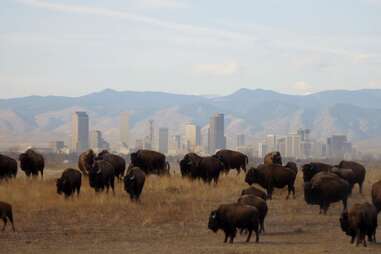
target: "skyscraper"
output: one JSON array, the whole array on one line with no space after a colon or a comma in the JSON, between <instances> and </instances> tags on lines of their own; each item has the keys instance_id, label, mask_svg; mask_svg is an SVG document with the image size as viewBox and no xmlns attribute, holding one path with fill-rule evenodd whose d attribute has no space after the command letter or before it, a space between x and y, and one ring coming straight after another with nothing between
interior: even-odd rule
<instances>
[{"instance_id":1,"label":"skyscraper","mask_svg":"<svg viewBox=\"0 0 381 254\"><path fill-rule=\"evenodd\" d=\"M236 147L239 148L245 146L245 135L243 134L239 134L241 135L237 135L237 140Z\"/></svg>"},{"instance_id":2,"label":"skyscraper","mask_svg":"<svg viewBox=\"0 0 381 254\"><path fill-rule=\"evenodd\" d=\"M189 123L185 124L185 142L186 148L190 151L194 151L196 147L200 145L201 143L201 136L200 127L192 123Z\"/></svg>"},{"instance_id":3,"label":"skyscraper","mask_svg":"<svg viewBox=\"0 0 381 254\"><path fill-rule=\"evenodd\" d=\"M159 152L166 154L168 153L168 145L169 141L168 136L168 128L159 128Z\"/></svg>"},{"instance_id":4,"label":"skyscraper","mask_svg":"<svg viewBox=\"0 0 381 254\"><path fill-rule=\"evenodd\" d=\"M121 114L120 119L120 141L121 143L124 147L128 147L129 131L129 113L127 112L125 112Z\"/></svg>"},{"instance_id":5,"label":"skyscraper","mask_svg":"<svg viewBox=\"0 0 381 254\"><path fill-rule=\"evenodd\" d=\"M277 140L276 135L272 134L270 134L266 136L266 143L268 151L269 152L271 152L277 150Z\"/></svg>"},{"instance_id":6,"label":"skyscraper","mask_svg":"<svg viewBox=\"0 0 381 254\"><path fill-rule=\"evenodd\" d=\"M217 150L224 149L225 147L224 125L224 114L216 113L218 114L216 114L210 118L209 123L208 145L208 149L210 154L214 154Z\"/></svg>"},{"instance_id":7,"label":"skyscraper","mask_svg":"<svg viewBox=\"0 0 381 254\"><path fill-rule=\"evenodd\" d=\"M89 148L89 118L86 112L74 112L72 116L72 151L77 153L81 153Z\"/></svg>"},{"instance_id":8,"label":"skyscraper","mask_svg":"<svg viewBox=\"0 0 381 254\"><path fill-rule=\"evenodd\" d=\"M103 150L108 150L110 147L108 142L103 138L102 133L102 132L98 130L95 130L90 132L90 144L91 148L95 150L97 152L99 152Z\"/></svg>"}]
</instances>

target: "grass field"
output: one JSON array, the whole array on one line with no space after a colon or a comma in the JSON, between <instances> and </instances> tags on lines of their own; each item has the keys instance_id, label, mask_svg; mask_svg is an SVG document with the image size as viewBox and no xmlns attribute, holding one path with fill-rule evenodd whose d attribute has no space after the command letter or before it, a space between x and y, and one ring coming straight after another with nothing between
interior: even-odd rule
<instances>
[{"instance_id":1,"label":"grass field","mask_svg":"<svg viewBox=\"0 0 381 254\"><path fill-rule=\"evenodd\" d=\"M303 199L301 175L299 171L297 182L297 199L285 200L286 190L276 190L272 201L268 201L269 213L265 221L266 234L260 236L260 243L244 243L245 236L237 236L234 244L223 244L223 232L213 233L206 228L210 211L222 203L234 202L239 196L241 190L247 186L244 182L244 175L237 176L233 173L223 177L217 186L203 184L199 182L192 182L177 175L169 177L160 177L151 176L147 179L145 188L141 197L141 203L132 203L123 189L122 183L117 183L116 195L102 193L97 195L88 185L88 179L84 178L80 197L67 200L56 194L55 179L61 172L57 170L47 170L44 180L28 180L23 177L23 172L19 172L19 177L14 181L0 184L0 200L13 204L16 232L12 232L9 226L5 232L0 232L0 253L185 253L228 253L232 254L245 253L381 253L381 244L370 243L367 248L354 246L349 243L350 239L341 232L338 221L341 210L341 204L333 204L326 216L318 214L319 210L318 206L307 206ZM359 195L357 185L348 205L370 199L371 184L381 178L381 170L368 169L364 195ZM381 228L376 235L381 242Z\"/></svg>"}]
</instances>

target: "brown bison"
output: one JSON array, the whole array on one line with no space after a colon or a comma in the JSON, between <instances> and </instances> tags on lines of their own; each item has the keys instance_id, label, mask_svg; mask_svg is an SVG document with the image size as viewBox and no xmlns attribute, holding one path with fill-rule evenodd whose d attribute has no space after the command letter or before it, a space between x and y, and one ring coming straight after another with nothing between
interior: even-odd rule
<instances>
[{"instance_id":1,"label":"brown bison","mask_svg":"<svg viewBox=\"0 0 381 254\"><path fill-rule=\"evenodd\" d=\"M80 154L78 162L78 166L83 175L88 175L91 168L94 163L94 161L96 156L93 150L92 149L88 149L90 150L84 152Z\"/></svg>"},{"instance_id":2,"label":"brown bison","mask_svg":"<svg viewBox=\"0 0 381 254\"><path fill-rule=\"evenodd\" d=\"M183 177L189 177L192 179L200 179L210 184L213 180L216 185L218 181L220 173L223 170L224 166L222 162L214 157L210 156L204 157L199 156L196 154L192 153L184 156L184 157L180 162L181 171Z\"/></svg>"},{"instance_id":3,"label":"brown bison","mask_svg":"<svg viewBox=\"0 0 381 254\"><path fill-rule=\"evenodd\" d=\"M13 221L13 217L12 206L9 204L5 202L0 201L0 219L2 219L4 223L2 230L3 231L4 231L8 221L8 219L11 223L13 231L15 232L14 222Z\"/></svg>"},{"instance_id":4,"label":"brown bison","mask_svg":"<svg viewBox=\"0 0 381 254\"><path fill-rule=\"evenodd\" d=\"M292 170L292 172L293 170L296 176L298 172L298 167L296 163L294 162L289 162L284 166L287 168Z\"/></svg>"},{"instance_id":5,"label":"brown bison","mask_svg":"<svg viewBox=\"0 0 381 254\"><path fill-rule=\"evenodd\" d=\"M260 226L259 232L265 232L264 223L264 221L266 217L268 211L268 207L265 200L261 198L254 195L243 195L238 199L237 203L245 205L248 205L256 207L258 211Z\"/></svg>"},{"instance_id":6,"label":"brown bison","mask_svg":"<svg viewBox=\"0 0 381 254\"><path fill-rule=\"evenodd\" d=\"M165 155L161 153L155 151L147 150L139 150L136 152L131 153L130 158L131 156L131 166L130 164L129 168L135 167L138 167L142 169L146 174L169 175L170 166L166 159Z\"/></svg>"},{"instance_id":7,"label":"brown bison","mask_svg":"<svg viewBox=\"0 0 381 254\"><path fill-rule=\"evenodd\" d=\"M245 195L254 195L259 197L263 199L263 200L267 200L267 194L263 191L258 188L254 187L255 186L250 186L250 187L243 190L242 190L241 194L242 196Z\"/></svg>"},{"instance_id":8,"label":"brown bison","mask_svg":"<svg viewBox=\"0 0 381 254\"><path fill-rule=\"evenodd\" d=\"M348 169L333 167L329 172L333 173L337 175L347 181L350 185L351 191L352 191L353 186L356 182L356 176L353 171L354 170Z\"/></svg>"},{"instance_id":9,"label":"brown bison","mask_svg":"<svg viewBox=\"0 0 381 254\"><path fill-rule=\"evenodd\" d=\"M28 177L31 176L37 176L40 171L41 175L41 178L43 178L43 172L45 164L43 156L39 153L38 153L31 149L28 149L26 152L19 155L20 164L21 170L23 170Z\"/></svg>"},{"instance_id":10,"label":"brown bison","mask_svg":"<svg viewBox=\"0 0 381 254\"><path fill-rule=\"evenodd\" d=\"M96 192L98 192L103 191L105 187L108 193L110 186L112 190L115 195L114 187L115 175L113 166L109 162L102 160L96 160L93 165L89 172L89 181L90 187L94 188Z\"/></svg>"},{"instance_id":11,"label":"brown bison","mask_svg":"<svg viewBox=\"0 0 381 254\"><path fill-rule=\"evenodd\" d=\"M267 165L262 164L256 168L251 168L247 173L245 179L246 183L250 185L256 183L267 190L268 198L272 200L272 193L275 188L283 188L288 185L288 194L286 198L288 199L292 191L294 199L295 197L295 189L294 184L296 176L295 172L292 170L277 164L273 164Z\"/></svg>"},{"instance_id":12,"label":"brown bison","mask_svg":"<svg viewBox=\"0 0 381 254\"><path fill-rule=\"evenodd\" d=\"M326 172L330 171L333 166L325 163L316 162L312 162L302 166L302 169L304 182L309 182L315 174L319 173L320 172Z\"/></svg>"},{"instance_id":13,"label":"brown bison","mask_svg":"<svg viewBox=\"0 0 381 254\"><path fill-rule=\"evenodd\" d=\"M376 208L378 214L381 210L381 180L372 185L372 192L371 190L372 198L372 202Z\"/></svg>"},{"instance_id":14,"label":"brown bison","mask_svg":"<svg viewBox=\"0 0 381 254\"><path fill-rule=\"evenodd\" d=\"M139 200L139 198L142 192L144 186L145 180L145 173L140 168L136 167L134 167L129 170L124 178L124 188L126 192L130 195L131 200L135 201Z\"/></svg>"},{"instance_id":15,"label":"brown bison","mask_svg":"<svg viewBox=\"0 0 381 254\"><path fill-rule=\"evenodd\" d=\"M100 152L96 158L96 160L100 160L99 159L107 161L113 165L115 174L116 175L114 176L121 180L124 175L126 166L126 162L125 161L122 157L115 154L110 153L106 150L104 150Z\"/></svg>"},{"instance_id":16,"label":"brown bison","mask_svg":"<svg viewBox=\"0 0 381 254\"><path fill-rule=\"evenodd\" d=\"M227 241L229 237L232 244L237 232L237 228L243 230L247 230L249 233L246 242L249 242L253 231L256 233L256 242L260 241L259 240L259 218L258 211L255 207L241 204L234 203L232 204L227 204L221 205L218 209L211 212L209 219L208 228L214 232L216 232L220 229L224 231L225 235L224 243L228 242Z\"/></svg>"},{"instance_id":17,"label":"brown bison","mask_svg":"<svg viewBox=\"0 0 381 254\"><path fill-rule=\"evenodd\" d=\"M17 173L17 161L14 159L10 157L0 154L0 180L5 179L16 177Z\"/></svg>"},{"instance_id":18,"label":"brown bison","mask_svg":"<svg viewBox=\"0 0 381 254\"><path fill-rule=\"evenodd\" d=\"M344 160L340 162L338 166L340 168L348 169L352 169L356 177L356 183L360 184L359 185L359 190L361 194L362 192L362 188L364 180L365 180L366 170L364 166L356 162L352 161L346 161Z\"/></svg>"},{"instance_id":19,"label":"brown bison","mask_svg":"<svg viewBox=\"0 0 381 254\"><path fill-rule=\"evenodd\" d=\"M61 177L56 180L57 193L60 194L64 193L64 194L66 198L70 196L74 195L75 192L77 192L77 196L79 196L81 187L82 180L82 176L81 172L75 169L69 168L63 172Z\"/></svg>"},{"instance_id":20,"label":"brown bison","mask_svg":"<svg viewBox=\"0 0 381 254\"><path fill-rule=\"evenodd\" d=\"M354 243L356 237L357 238L356 247L362 242L365 247L366 243L365 235L369 236L368 237L368 241L376 241L377 217L377 212L375 207L371 203L365 202L367 203L357 204L353 205L348 211L344 211L341 215L340 220L340 224L343 231L344 232L351 237L351 243Z\"/></svg>"},{"instance_id":21,"label":"brown bison","mask_svg":"<svg viewBox=\"0 0 381 254\"><path fill-rule=\"evenodd\" d=\"M275 164L282 165L282 158L280 152L276 151L269 153L264 157L264 164L266 165Z\"/></svg>"},{"instance_id":22,"label":"brown bison","mask_svg":"<svg viewBox=\"0 0 381 254\"><path fill-rule=\"evenodd\" d=\"M348 182L335 174L328 172L320 172L313 177L310 182L304 182L304 197L307 204L320 206L320 214L322 211L326 214L330 204L335 202L342 201L343 203L343 208L346 209L348 196L350 195L350 186Z\"/></svg>"},{"instance_id":23,"label":"brown bison","mask_svg":"<svg viewBox=\"0 0 381 254\"><path fill-rule=\"evenodd\" d=\"M235 169L237 170L237 174L239 174L242 168L246 173L246 167L248 163L248 156L240 152L236 151L228 150L224 149L217 152L214 156L215 157L221 161L224 165L224 170L227 174L228 173L230 169Z\"/></svg>"}]
</instances>

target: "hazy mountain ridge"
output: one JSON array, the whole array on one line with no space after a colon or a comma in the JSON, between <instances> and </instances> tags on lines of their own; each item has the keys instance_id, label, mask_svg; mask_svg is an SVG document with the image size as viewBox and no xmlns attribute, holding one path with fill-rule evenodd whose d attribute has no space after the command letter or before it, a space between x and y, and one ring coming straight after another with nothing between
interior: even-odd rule
<instances>
[{"instance_id":1,"label":"hazy mountain ridge","mask_svg":"<svg viewBox=\"0 0 381 254\"><path fill-rule=\"evenodd\" d=\"M334 91L326 91L308 95L289 95L261 89L252 90L248 89L241 89L230 95L208 98L204 96L184 95L159 92L146 92L116 91L108 89L102 91L78 97L48 96L31 96L22 98L0 99L0 136L6 142L17 140L35 142L41 137L41 142L58 139L70 140L70 129L71 113L76 110L87 110L91 120L90 124L92 129L100 129L110 141L117 142L119 134L119 113L126 111L131 112L131 131L134 138L143 137L145 130L145 122L149 119L154 119L157 127L169 127L172 134L180 134L182 130L182 124L187 121L193 121L201 126L206 126L209 116L216 112L222 112L226 114L226 131L229 135L244 133L257 138L267 133L286 134L301 127L312 128L314 138L322 139L329 135L336 133L346 134L355 141L359 141L371 138L381 138L381 90L369 89L353 91L340 90Z\"/></svg>"}]
</instances>

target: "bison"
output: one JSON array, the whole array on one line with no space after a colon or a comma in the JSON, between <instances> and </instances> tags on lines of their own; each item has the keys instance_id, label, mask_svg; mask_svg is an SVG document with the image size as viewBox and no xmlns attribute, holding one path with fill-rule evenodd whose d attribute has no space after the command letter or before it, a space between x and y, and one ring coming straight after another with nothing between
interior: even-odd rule
<instances>
[{"instance_id":1,"label":"bison","mask_svg":"<svg viewBox=\"0 0 381 254\"><path fill-rule=\"evenodd\" d=\"M107 161L113 165L114 169L115 176L119 179L123 179L121 178L123 177L125 172L126 164L125 160L120 156L110 153L106 150L103 150L103 151L99 153L96 159L99 160L99 159Z\"/></svg>"},{"instance_id":2,"label":"bison","mask_svg":"<svg viewBox=\"0 0 381 254\"><path fill-rule=\"evenodd\" d=\"M69 168L63 172L61 177L56 180L57 193L60 194L64 193L64 194L66 198L72 195L76 192L77 192L77 196L79 196L81 187L82 180L82 176L81 172L75 169Z\"/></svg>"},{"instance_id":3,"label":"bison","mask_svg":"<svg viewBox=\"0 0 381 254\"><path fill-rule=\"evenodd\" d=\"M262 164L256 168L251 168L247 173L245 179L246 183L250 185L256 183L267 190L268 198L272 200L272 193L275 188L283 188L288 185L288 194L286 199L288 199L292 191L294 199L295 197L295 189L294 184L296 176L295 172L292 170L277 164L273 164L267 165Z\"/></svg>"},{"instance_id":4,"label":"bison","mask_svg":"<svg viewBox=\"0 0 381 254\"><path fill-rule=\"evenodd\" d=\"M14 159L10 157L0 154L0 180L9 178L16 177L17 173L17 161Z\"/></svg>"},{"instance_id":5,"label":"bison","mask_svg":"<svg viewBox=\"0 0 381 254\"><path fill-rule=\"evenodd\" d=\"M381 210L381 180L372 185L371 196L372 194L372 202L373 204L376 208L378 214Z\"/></svg>"},{"instance_id":6,"label":"bison","mask_svg":"<svg viewBox=\"0 0 381 254\"><path fill-rule=\"evenodd\" d=\"M80 154L78 162L78 166L83 175L88 175L91 168L94 163L94 161L96 156L93 150L92 149L88 149L90 150L84 152Z\"/></svg>"},{"instance_id":7,"label":"bison","mask_svg":"<svg viewBox=\"0 0 381 254\"><path fill-rule=\"evenodd\" d=\"M8 219L11 223L13 231L15 232L14 222L13 221L13 217L12 206L9 204L5 202L0 201L0 219L2 219L4 223L2 230L3 231L4 231L8 221Z\"/></svg>"},{"instance_id":8,"label":"bison","mask_svg":"<svg viewBox=\"0 0 381 254\"><path fill-rule=\"evenodd\" d=\"M43 178L43 172L45 164L43 156L39 153L38 153L31 149L28 149L26 152L19 155L20 165L21 168L25 173L28 177L31 176L37 176L40 172L41 174L41 178Z\"/></svg>"},{"instance_id":9,"label":"bison","mask_svg":"<svg viewBox=\"0 0 381 254\"><path fill-rule=\"evenodd\" d=\"M263 191L253 186L250 186L250 187L243 190L242 189L241 196L246 195L254 195L259 197L263 199L264 200L268 199L267 198L267 194Z\"/></svg>"},{"instance_id":10,"label":"bison","mask_svg":"<svg viewBox=\"0 0 381 254\"><path fill-rule=\"evenodd\" d=\"M310 182L304 182L304 197L307 204L320 206L320 214L322 211L326 214L330 204L335 202L342 201L344 210L346 209L348 196L350 195L350 186L348 182L335 174L328 172L320 172L313 177Z\"/></svg>"},{"instance_id":11,"label":"bison","mask_svg":"<svg viewBox=\"0 0 381 254\"><path fill-rule=\"evenodd\" d=\"M147 150L139 150L136 152L131 153L130 158L131 156L131 166L130 164L129 168L135 167L138 167L142 169L146 174L169 175L170 167L169 163L166 160L166 158L164 154L155 151Z\"/></svg>"},{"instance_id":12,"label":"bison","mask_svg":"<svg viewBox=\"0 0 381 254\"><path fill-rule=\"evenodd\" d=\"M256 207L258 211L260 226L259 232L265 232L264 223L264 221L268 211L268 207L265 200L257 196L253 195L243 195L238 199L237 203L245 205L248 205Z\"/></svg>"},{"instance_id":13,"label":"bison","mask_svg":"<svg viewBox=\"0 0 381 254\"><path fill-rule=\"evenodd\" d=\"M145 181L145 173L140 168L136 167L134 167L129 170L124 178L124 188L126 192L130 195L130 198L133 202L135 199L135 201L139 200L139 198L143 189Z\"/></svg>"},{"instance_id":14,"label":"bison","mask_svg":"<svg viewBox=\"0 0 381 254\"><path fill-rule=\"evenodd\" d=\"M371 204L365 201L365 203L353 205L347 212L346 210L341 214L340 221L341 230L351 237L351 243L355 243L354 242L357 237L356 247L362 242L365 247L366 243L365 235L369 236L368 237L368 241L376 241L377 217L377 213L376 208Z\"/></svg>"},{"instance_id":15,"label":"bison","mask_svg":"<svg viewBox=\"0 0 381 254\"><path fill-rule=\"evenodd\" d=\"M221 205L218 209L211 212L209 219L208 228L214 232L216 232L220 229L224 231L225 235L224 243L226 243L229 237L230 239L230 243L233 243L235 237L237 232L237 228L243 230L248 230L249 233L246 242L249 242L253 231L256 233L256 242L260 241L259 240L259 217L257 208L251 206L234 203L232 204L227 204Z\"/></svg>"},{"instance_id":16,"label":"bison","mask_svg":"<svg viewBox=\"0 0 381 254\"><path fill-rule=\"evenodd\" d=\"M280 152L276 151L274 152L272 152L265 155L264 160L264 164L266 165L275 164L282 165L282 158Z\"/></svg>"},{"instance_id":17,"label":"bison","mask_svg":"<svg viewBox=\"0 0 381 254\"><path fill-rule=\"evenodd\" d=\"M186 154L184 159L180 161L180 165L183 177L186 176L192 179L201 179L205 182L210 183L213 181L217 184L219 177L221 171L223 170L224 166L221 161L215 158L210 156L204 157L199 156L195 154Z\"/></svg>"},{"instance_id":18,"label":"bison","mask_svg":"<svg viewBox=\"0 0 381 254\"><path fill-rule=\"evenodd\" d=\"M89 181L90 187L94 188L96 192L98 192L103 191L106 186L107 191L108 193L110 186L112 190L115 195L114 187L114 183L115 177L113 165L108 162L103 160L98 160L96 161L95 161L92 167L89 172Z\"/></svg>"},{"instance_id":19,"label":"bison","mask_svg":"<svg viewBox=\"0 0 381 254\"><path fill-rule=\"evenodd\" d=\"M312 162L302 166L303 178L304 182L309 182L315 174L316 174L320 172L326 172L330 171L333 166L325 163L317 162Z\"/></svg>"},{"instance_id":20,"label":"bison","mask_svg":"<svg viewBox=\"0 0 381 254\"><path fill-rule=\"evenodd\" d=\"M292 170L292 172L293 170L296 176L298 172L298 167L296 163L294 162L289 162L284 166L287 168Z\"/></svg>"},{"instance_id":21,"label":"bison","mask_svg":"<svg viewBox=\"0 0 381 254\"><path fill-rule=\"evenodd\" d=\"M228 150L224 149L217 152L214 156L215 157L221 161L224 165L224 170L227 174L228 173L230 169L235 169L237 170L237 174L239 174L242 168L246 173L246 167L248 163L248 156L240 152L236 151Z\"/></svg>"},{"instance_id":22,"label":"bison","mask_svg":"<svg viewBox=\"0 0 381 254\"><path fill-rule=\"evenodd\" d=\"M340 162L338 166L340 168L348 169L352 169L356 177L356 179L355 183L358 183L359 185L359 192L362 193L362 188L364 180L365 180L366 170L364 166L356 162L352 161L346 161L344 160Z\"/></svg>"},{"instance_id":23,"label":"bison","mask_svg":"<svg viewBox=\"0 0 381 254\"><path fill-rule=\"evenodd\" d=\"M350 185L350 188L352 192L353 185L356 183L356 176L353 171L354 170L348 169L333 167L329 172L333 173L337 175L347 181Z\"/></svg>"}]
</instances>

